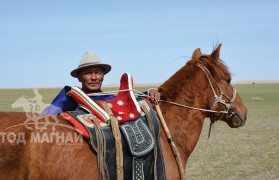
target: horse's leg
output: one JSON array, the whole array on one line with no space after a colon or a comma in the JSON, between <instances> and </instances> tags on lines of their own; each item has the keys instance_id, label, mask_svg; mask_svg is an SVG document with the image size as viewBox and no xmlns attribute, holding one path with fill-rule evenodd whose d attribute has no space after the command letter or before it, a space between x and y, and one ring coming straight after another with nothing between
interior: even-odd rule
<instances>
[{"instance_id":1,"label":"horse's leg","mask_svg":"<svg viewBox=\"0 0 279 180\"><path fill-rule=\"evenodd\" d=\"M178 167L175 160L174 156L172 152L172 150L164 132L163 133L163 129L160 133L160 139L163 155L165 168L166 174L166 179L170 179L175 180L181 179L180 178Z\"/></svg>"}]
</instances>

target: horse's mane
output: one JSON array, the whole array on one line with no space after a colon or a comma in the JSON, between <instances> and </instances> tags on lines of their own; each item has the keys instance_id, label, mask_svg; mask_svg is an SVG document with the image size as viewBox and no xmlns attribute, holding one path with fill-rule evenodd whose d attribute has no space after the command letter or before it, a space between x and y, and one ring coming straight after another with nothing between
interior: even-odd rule
<instances>
[{"instance_id":1,"label":"horse's mane","mask_svg":"<svg viewBox=\"0 0 279 180\"><path fill-rule=\"evenodd\" d=\"M194 57L187 62L185 66L184 66L179 70L172 76L159 87L159 91L160 91L162 95L162 99L166 99L165 100L174 98L179 94L181 90L183 85L186 83L189 78L195 78L197 70L201 70L198 64L200 64L206 67L210 72L217 82L221 79L224 79L229 82L231 78L231 74L228 69L226 65L224 63L219 57L219 53L221 45L218 46L218 47L213 50L212 54L208 55L202 55L198 58Z\"/></svg>"}]
</instances>

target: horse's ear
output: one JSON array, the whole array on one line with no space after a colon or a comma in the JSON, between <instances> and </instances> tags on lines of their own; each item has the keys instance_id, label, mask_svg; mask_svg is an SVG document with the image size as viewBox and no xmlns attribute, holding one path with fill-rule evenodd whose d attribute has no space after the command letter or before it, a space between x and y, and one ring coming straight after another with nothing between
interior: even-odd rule
<instances>
[{"instance_id":1,"label":"horse's ear","mask_svg":"<svg viewBox=\"0 0 279 180\"><path fill-rule=\"evenodd\" d=\"M221 49L222 44L219 44L216 49L212 52L211 57L215 60L219 60L220 49Z\"/></svg>"},{"instance_id":2,"label":"horse's ear","mask_svg":"<svg viewBox=\"0 0 279 180\"><path fill-rule=\"evenodd\" d=\"M193 52L192 57L194 59L199 59L202 55L200 48L198 48Z\"/></svg>"}]
</instances>

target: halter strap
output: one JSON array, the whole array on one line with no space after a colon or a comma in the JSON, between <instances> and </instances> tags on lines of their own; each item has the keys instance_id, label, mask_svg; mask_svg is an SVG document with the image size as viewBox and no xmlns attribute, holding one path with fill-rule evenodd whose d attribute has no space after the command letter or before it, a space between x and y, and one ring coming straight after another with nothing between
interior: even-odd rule
<instances>
[{"instance_id":1,"label":"halter strap","mask_svg":"<svg viewBox=\"0 0 279 180\"><path fill-rule=\"evenodd\" d=\"M214 99L213 105L211 109L212 111L218 103L225 105L226 109L225 113L226 112L227 114L232 107L232 104L234 101L236 97L236 90L237 89L233 88L233 94L232 98L231 98L222 91L222 90L216 81L213 77L210 72L206 67L201 65L202 64L198 64L198 66L202 69L206 76L211 88L214 95L215 101ZM220 95L218 96L209 77L209 75L211 76L214 82L220 93ZM229 101L227 104L223 98L224 95Z\"/></svg>"}]
</instances>

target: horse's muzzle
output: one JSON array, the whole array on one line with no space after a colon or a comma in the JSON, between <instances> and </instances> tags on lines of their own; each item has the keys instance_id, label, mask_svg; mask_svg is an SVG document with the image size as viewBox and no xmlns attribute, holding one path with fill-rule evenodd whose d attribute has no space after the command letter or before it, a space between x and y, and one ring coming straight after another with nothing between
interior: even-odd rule
<instances>
[{"instance_id":1,"label":"horse's muzzle","mask_svg":"<svg viewBox=\"0 0 279 180\"><path fill-rule=\"evenodd\" d=\"M244 126L246 119L246 117L243 117L237 113L233 113L231 117L230 116L228 123L227 121L228 125L232 128L237 128L243 126Z\"/></svg>"}]
</instances>

